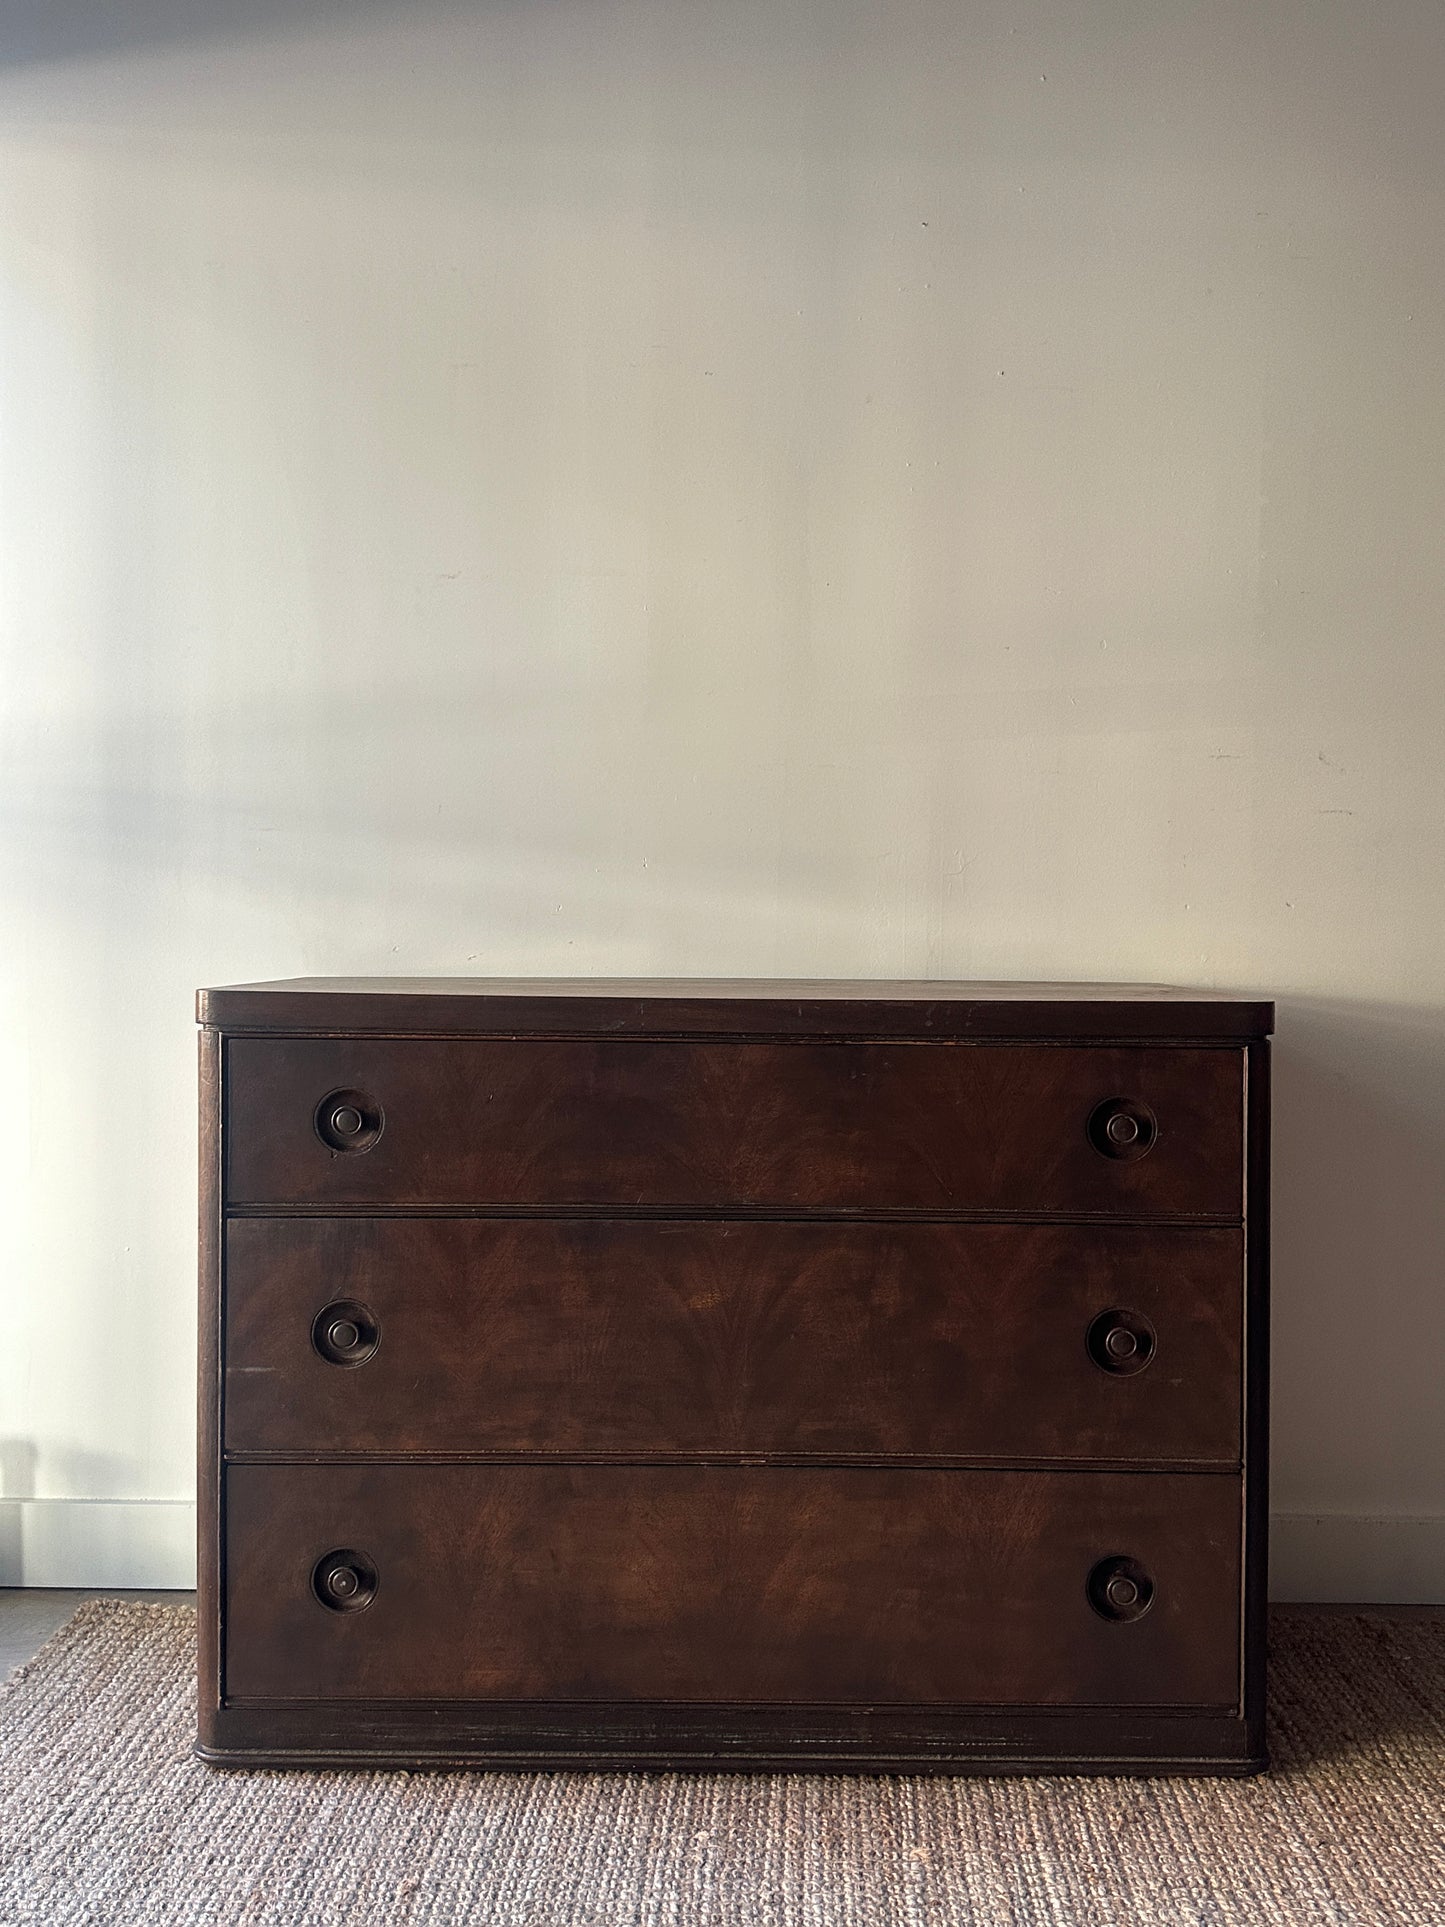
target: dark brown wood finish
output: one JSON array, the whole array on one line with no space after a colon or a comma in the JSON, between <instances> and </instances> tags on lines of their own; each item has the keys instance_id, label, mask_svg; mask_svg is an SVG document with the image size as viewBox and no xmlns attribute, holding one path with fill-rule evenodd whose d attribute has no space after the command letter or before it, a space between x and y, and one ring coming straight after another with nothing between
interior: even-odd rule
<instances>
[{"instance_id":1,"label":"dark brown wood finish","mask_svg":"<svg viewBox=\"0 0 1445 1927\"><path fill-rule=\"evenodd\" d=\"M1244 1373L1245 1405L1245 1491L1242 1580L1244 1639L1242 1653L1245 1720L1252 1750L1263 1763L1266 1753L1267 1611L1268 1602L1270 1265L1271 1045L1265 1039L1250 1045L1247 1055L1246 1312Z\"/></svg>"},{"instance_id":2,"label":"dark brown wood finish","mask_svg":"<svg viewBox=\"0 0 1445 1927\"><path fill-rule=\"evenodd\" d=\"M229 1534L227 1698L555 1699L1233 1707L1239 1698L1239 1482L1229 1476L747 1467L426 1466L231 1467L226 1481ZM1100 1562L1123 1554L1138 1561L1155 1588L1148 1611L1134 1621L1107 1620L1089 1601L1088 1579ZM311 1588L314 1566L335 1548L364 1555L378 1576L374 1597L362 1611L319 1608Z\"/></svg>"},{"instance_id":3,"label":"dark brown wood finish","mask_svg":"<svg viewBox=\"0 0 1445 1927\"><path fill-rule=\"evenodd\" d=\"M1071 1774L1205 1773L1232 1776L1256 1773L1265 1762L1250 1728L1235 1712L1203 1713L1181 1708L1018 1708L930 1706L624 1702L333 1701L297 1700L232 1703L203 1718L197 1753L217 1767L297 1766L448 1768L483 1765L514 1770L694 1770L740 1772Z\"/></svg>"},{"instance_id":4,"label":"dark brown wood finish","mask_svg":"<svg viewBox=\"0 0 1445 1927\"><path fill-rule=\"evenodd\" d=\"M1273 1031L1273 1003L1221 993L1151 985L870 980L548 979L427 978L421 979L303 978L201 990L197 997L197 1020L234 1034L565 1034L909 1038L981 1041L1245 1042Z\"/></svg>"},{"instance_id":5,"label":"dark brown wood finish","mask_svg":"<svg viewBox=\"0 0 1445 1927\"><path fill-rule=\"evenodd\" d=\"M221 1516L223 1469L222 1442L222 1361L224 1349L221 1296L224 1250L222 1162L222 1041L216 1033L200 1032L198 1074L199 1096L198 1248L199 1254L198 1358L197 1628L199 1714L205 1731L221 1704L220 1678L224 1637L221 1563L224 1540Z\"/></svg>"},{"instance_id":6,"label":"dark brown wood finish","mask_svg":"<svg viewBox=\"0 0 1445 1927\"><path fill-rule=\"evenodd\" d=\"M233 1219L227 1235L227 1447L234 1454L377 1453L798 1457L1240 1463L1243 1248L1239 1229L1026 1226L990 1224L382 1218ZM327 1309L351 1305L376 1324L361 1363L325 1345Z\"/></svg>"},{"instance_id":7,"label":"dark brown wood finish","mask_svg":"<svg viewBox=\"0 0 1445 1927\"><path fill-rule=\"evenodd\" d=\"M232 1205L594 1207L612 1210L951 1211L1241 1217L1243 1178L1243 1053L1230 1050L808 1043L285 1038L228 1044L228 1195ZM1141 1106L1157 1120L1157 1137L1144 1156L1108 1156L1090 1140L1090 1121L1114 1100ZM318 1113L331 1093L366 1112L358 1150L341 1149L318 1129Z\"/></svg>"},{"instance_id":8,"label":"dark brown wood finish","mask_svg":"<svg viewBox=\"0 0 1445 1927\"><path fill-rule=\"evenodd\" d=\"M866 1771L1253 1771L1263 1756L1269 1003L1144 986L316 980L202 991L201 1754L217 1764L598 1765Z\"/></svg>"}]
</instances>

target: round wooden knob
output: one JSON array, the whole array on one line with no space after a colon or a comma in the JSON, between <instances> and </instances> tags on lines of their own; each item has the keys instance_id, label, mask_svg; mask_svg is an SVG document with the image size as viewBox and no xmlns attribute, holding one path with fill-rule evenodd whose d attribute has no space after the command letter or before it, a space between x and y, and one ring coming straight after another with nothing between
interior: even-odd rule
<instances>
[{"instance_id":1,"label":"round wooden knob","mask_svg":"<svg viewBox=\"0 0 1445 1927\"><path fill-rule=\"evenodd\" d=\"M364 1092L352 1090L337 1090L329 1093L317 1105L313 1120L316 1133L324 1145L334 1153L360 1153L370 1150L381 1136L385 1116L378 1101Z\"/></svg>"},{"instance_id":2,"label":"round wooden knob","mask_svg":"<svg viewBox=\"0 0 1445 1927\"><path fill-rule=\"evenodd\" d=\"M1152 1578L1140 1562L1126 1555L1116 1555L1098 1562L1089 1572L1086 1589L1090 1604L1101 1617L1119 1623L1137 1621L1149 1610L1154 1600L1155 1588Z\"/></svg>"},{"instance_id":3,"label":"round wooden knob","mask_svg":"<svg viewBox=\"0 0 1445 1927\"><path fill-rule=\"evenodd\" d=\"M1153 1324L1140 1313L1124 1308L1112 1308L1099 1314L1089 1325L1085 1340L1089 1356L1100 1369L1112 1375L1130 1375L1143 1371L1150 1363L1158 1346Z\"/></svg>"},{"instance_id":4,"label":"round wooden knob","mask_svg":"<svg viewBox=\"0 0 1445 1927\"><path fill-rule=\"evenodd\" d=\"M363 1610L370 1605L377 1591L379 1581L376 1567L366 1554L347 1548L339 1548L323 1556L312 1569L311 1584L313 1595L321 1605L334 1612L353 1612Z\"/></svg>"},{"instance_id":5,"label":"round wooden knob","mask_svg":"<svg viewBox=\"0 0 1445 1927\"><path fill-rule=\"evenodd\" d=\"M1095 1106L1087 1122L1087 1135L1095 1150L1105 1157L1117 1161L1130 1161L1144 1156L1152 1147L1158 1134L1157 1120L1148 1106L1132 1097L1110 1098Z\"/></svg>"},{"instance_id":6,"label":"round wooden knob","mask_svg":"<svg viewBox=\"0 0 1445 1927\"><path fill-rule=\"evenodd\" d=\"M354 1366L363 1364L375 1354L380 1341L379 1325L373 1313L364 1305L351 1301L337 1301L323 1308L312 1321L311 1336L312 1347L322 1359L333 1365Z\"/></svg>"}]
</instances>

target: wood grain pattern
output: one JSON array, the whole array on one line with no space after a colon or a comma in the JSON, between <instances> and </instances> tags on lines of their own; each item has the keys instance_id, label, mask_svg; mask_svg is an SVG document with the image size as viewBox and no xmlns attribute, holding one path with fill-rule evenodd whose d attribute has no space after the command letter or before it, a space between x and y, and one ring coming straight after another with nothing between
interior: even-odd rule
<instances>
[{"instance_id":1,"label":"wood grain pattern","mask_svg":"<svg viewBox=\"0 0 1445 1927\"><path fill-rule=\"evenodd\" d=\"M568 1040L235 1038L227 1043L229 1204L498 1206L863 1211L879 1209L1241 1216L1243 1182L1243 1052L1215 1050L860 1044L773 1044ZM1148 1155L1130 1163L1099 1155L1086 1134L1095 1106L1119 1095L1149 1106L1158 1117L1158 1138ZM363 1092L385 1112L381 1138L363 1154L334 1153L316 1134L316 1106L337 1090Z\"/></svg>"},{"instance_id":2,"label":"wood grain pattern","mask_svg":"<svg viewBox=\"0 0 1445 1927\"><path fill-rule=\"evenodd\" d=\"M752 1467L373 1465L358 1467L232 1466L228 1471L227 1698L609 1700L805 1703L827 1702L1237 1707L1239 1694L1239 1480L1226 1476ZM1089 1605L1084 1585L1095 1562L1124 1550L1145 1564L1157 1588L1150 1611L1132 1624L1105 1621ZM380 1576L375 1598L363 1612L329 1612L311 1593L312 1565L335 1546L364 1551Z\"/></svg>"},{"instance_id":3,"label":"wood grain pattern","mask_svg":"<svg viewBox=\"0 0 1445 1927\"><path fill-rule=\"evenodd\" d=\"M1252 1771L1264 1763L1268 1256L1268 1003L1143 986L326 980L202 992L200 1752L214 1763L591 1766L878 1771ZM1146 1370L1104 1371L1091 1319L1117 1309L1150 1355ZM1123 1140L1094 1110L1123 1100Z\"/></svg>"},{"instance_id":4,"label":"wood grain pattern","mask_svg":"<svg viewBox=\"0 0 1445 1927\"><path fill-rule=\"evenodd\" d=\"M547 979L440 978L379 979L319 977L203 989L197 993L198 1021L231 1031L511 1034L586 1033L619 1035L826 1036L1099 1041L1247 1041L1273 1030L1273 1004L1226 993L1149 985L871 980Z\"/></svg>"},{"instance_id":5,"label":"wood grain pattern","mask_svg":"<svg viewBox=\"0 0 1445 1927\"><path fill-rule=\"evenodd\" d=\"M982 1708L932 1704L786 1705L652 1701L296 1700L242 1701L202 1712L198 1755L214 1767L288 1767L628 1771L1035 1775L1040 1774L1252 1774L1266 1765L1263 1730L1236 1713L1163 1708Z\"/></svg>"},{"instance_id":6,"label":"wood grain pattern","mask_svg":"<svg viewBox=\"0 0 1445 1927\"><path fill-rule=\"evenodd\" d=\"M226 1443L232 1452L529 1453L642 1456L750 1455L1162 1461L1239 1465L1243 1241L1239 1230L934 1224L367 1218L232 1220L227 1231ZM1098 1366L1084 1346L1092 1320L1118 1306L1144 1314L1159 1342L1146 1370L1116 1377ZM376 1353L355 1370L326 1361L311 1344L312 1320L329 1302L358 1299L381 1327Z\"/></svg>"}]
</instances>

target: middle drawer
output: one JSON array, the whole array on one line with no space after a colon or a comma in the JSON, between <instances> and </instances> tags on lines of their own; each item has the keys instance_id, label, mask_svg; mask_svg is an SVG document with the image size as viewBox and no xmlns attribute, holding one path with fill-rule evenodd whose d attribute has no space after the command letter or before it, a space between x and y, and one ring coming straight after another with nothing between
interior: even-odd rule
<instances>
[{"instance_id":1,"label":"middle drawer","mask_svg":"<svg viewBox=\"0 0 1445 1927\"><path fill-rule=\"evenodd\" d=\"M232 1220L227 1230L225 1435L228 1451L690 1457L714 1455L1239 1464L1243 1234L1233 1229L935 1223L346 1218Z\"/></svg>"}]
</instances>

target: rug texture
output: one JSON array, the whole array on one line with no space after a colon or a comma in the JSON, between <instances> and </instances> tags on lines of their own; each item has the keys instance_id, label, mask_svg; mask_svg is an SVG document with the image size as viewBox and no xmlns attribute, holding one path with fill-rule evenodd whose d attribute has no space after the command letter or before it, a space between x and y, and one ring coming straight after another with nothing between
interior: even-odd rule
<instances>
[{"instance_id":1,"label":"rug texture","mask_svg":"<svg viewBox=\"0 0 1445 1927\"><path fill-rule=\"evenodd\" d=\"M87 1605L0 1693L0 1924L80 1927L80 1923L282 1923L289 1927L475 1922L491 1927L852 1927L976 1927L1306 1927L1445 1927L1445 1626L1438 1618L1280 1613L1274 1621L1274 1773L1249 1781L1143 1779L1126 1781L575 1774L217 1773L192 1759L194 1613L189 1608L103 1601Z\"/></svg>"}]
</instances>

